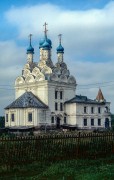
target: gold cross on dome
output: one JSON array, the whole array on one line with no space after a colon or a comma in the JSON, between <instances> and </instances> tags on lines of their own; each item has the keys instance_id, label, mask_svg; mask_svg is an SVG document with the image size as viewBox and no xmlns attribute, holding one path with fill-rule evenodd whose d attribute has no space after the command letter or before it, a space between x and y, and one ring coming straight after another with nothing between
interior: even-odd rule
<instances>
[{"instance_id":1,"label":"gold cross on dome","mask_svg":"<svg viewBox=\"0 0 114 180\"><path fill-rule=\"evenodd\" d=\"M32 34L28 34L30 35L28 36L30 41L30 46L31 44L31 40Z\"/></svg>"},{"instance_id":2,"label":"gold cross on dome","mask_svg":"<svg viewBox=\"0 0 114 180\"><path fill-rule=\"evenodd\" d=\"M47 36L47 30L48 32L47 27L48 24L45 22L44 25L43 25L45 29L44 30L45 36Z\"/></svg>"},{"instance_id":3,"label":"gold cross on dome","mask_svg":"<svg viewBox=\"0 0 114 180\"><path fill-rule=\"evenodd\" d=\"M59 39L59 43L61 44L61 42L62 34L60 34L58 35Z\"/></svg>"}]
</instances>

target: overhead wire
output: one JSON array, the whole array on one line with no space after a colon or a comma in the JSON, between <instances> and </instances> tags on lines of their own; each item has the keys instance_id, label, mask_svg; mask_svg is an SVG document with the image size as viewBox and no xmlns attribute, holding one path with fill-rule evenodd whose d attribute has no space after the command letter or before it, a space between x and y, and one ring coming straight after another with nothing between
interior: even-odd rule
<instances>
[{"instance_id":1,"label":"overhead wire","mask_svg":"<svg viewBox=\"0 0 114 180\"><path fill-rule=\"evenodd\" d=\"M114 84L114 81L108 81L106 82L93 83L89 84L77 84L77 88L78 90L85 89L89 89L103 87L107 87L114 86L113 82ZM15 88L14 89L13 85L0 84L0 89L3 90L14 90ZM13 88L10 88L11 87Z\"/></svg>"},{"instance_id":2,"label":"overhead wire","mask_svg":"<svg viewBox=\"0 0 114 180\"><path fill-rule=\"evenodd\" d=\"M114 81L109 81L105 82L100 82L89 84L79 84L79 86L87 86L96 85L105 84L114 83Z\"/></svg>"},{"instance_id":3,"label":"overhead wire","mask_svg":"<svg viewBox=\"0 0 114 180\"><path fill-rule=\"evenodd\" d=\"M84 89L86 89L99 88L103 87L107 87L114 86L114 84L110 84L112 85L102 85L98 86L86 87L81 87L81 88L77 86L78 91L79 90Z\"/></svg>"}]
</instances>

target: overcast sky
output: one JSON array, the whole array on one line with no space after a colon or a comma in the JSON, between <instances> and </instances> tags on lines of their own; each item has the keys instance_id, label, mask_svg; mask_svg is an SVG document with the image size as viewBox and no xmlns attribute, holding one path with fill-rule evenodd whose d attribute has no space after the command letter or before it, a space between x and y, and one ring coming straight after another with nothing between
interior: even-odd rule
<instances>
[{"instance_id":1,"label":"overcast sky","mask_svg":"<svg viewBox=\"0 0 114 180\"><path fill-rule=\"evenodd\" d=\"M21 75L22 68L26 62L26 50L28 46L28 36L31 32L33 35L32 40L32 44L35 50L34 61L37 62L39 61L39 41L43 36L43 26L44 22L48 22L48 36L52 41L53 45L52 50L52 59L55 64L57 60L56 49L58 45L58 34L62 33L62 44L65 50L64 56L64 60L67 64L71 74L75 76L78 85L77 87L76 94L86 95L90 98L95 99L98 91L99 87L101 88L105 98L107 101L111 102L111 112L114 113L114 19L114 1L108 0L61 0L57 1L53 0L5 0L0 2L0 116L4 114L4 108L8 105L15 99L14 82L17 76Z\"/></svg>"}]
</instances>

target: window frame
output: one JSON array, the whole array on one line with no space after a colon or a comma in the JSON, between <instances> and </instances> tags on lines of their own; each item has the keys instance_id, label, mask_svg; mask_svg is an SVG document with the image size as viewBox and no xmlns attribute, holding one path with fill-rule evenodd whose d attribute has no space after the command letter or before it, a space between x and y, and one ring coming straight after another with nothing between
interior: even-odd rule
<instances>
[{"instance_id":1,"label":"window frame","mask_svg":"<svg viewBox=\"0 0 114 180\"><path fill-rule=\"evenodd\" d=\"M91 114L94 114L94 107L92 105L91 110Z\"/></svg>"},{"instance_id":2,"label":"window frame","mask_svg":"<svg viewBox=\"0 0 114 180\"><path fill-rule=\"evenodd\" d=\"M98 118L98 126L101 126L101 118ZM100 122L100 123L99 124L99 122Z\"/></svg>"},{"instance_id":3,"label":"window frame","mask_svg":"<svg viewBox=\"0 0 114 180\"><path fill-rule=\"evenodd\" d=\"M94 118L91 118L91 126L94 126Z\"/></svg>"},{"instance_id":4,"label":"window frame","mask_svg":"<svg viewBox=\"0 0 114 180\"><path fill-rule=\"evenodd\" d=\"M32 112L28 112L28 122L32 122L33 120L33 113ZM31 118L30 116L31 114Z\"/></svg>"},{"instance_id":5,"label":"window frame","mask_svg":"<svg viewBox=\"0 0 114 180\"><path fill-rule=\"evenodd\" d=\"M51 124L54 124L54 116L52 116L51 119Z\"/></svg>"},{"instance_id":6,"label":"window frame","mask_svg":"<svg viewBox=\"0 0 114 180\"><path fill-rule=\"evenodd\" d=\"M58 97L58 92L59 91L55 90L55 99L59 98Z\"/></svg>"},{"instance_id":7,"label":"window frame","mask_svg":"<svg viewBox=\"0 0 114 180\"><path fill-rule=\"evenodd\" d=\"M59 103L55 102L55 111L58 111L58 104Z\"/></svg>"},{"instance_id":8,"label":"window frame","mask_svg":"<svg viewBox=\"0 0 114 180\"><path fill-rule=\"evenodd\" d=\"M63 104L64 103L60 102L60 111L63 111Z\"/></svg>"},{"instance_id":9,"label":"window frame","mask_svg":"<svg viewBox=\"0 0 114 180\"><path fill-rule=\"evenodd\" d=\"M14 122L15 120L15 114L13 113L11 113L11 121Z\"/></svg>"},{"instance_id":10,"label":"window frame","mask_svg":"<svg viewBox=\"0 0 114 180\"><path fill-rule=\"evenodd\" d=\"M84 106L84 113L87 113L87 106Z\"/></svg>"},{"instance_id":11,"label":"window frame","mask_svg":"<svg viewBox=\"0 0 114 180\"><path fill-rule=\"evenodd\" d=\"M83 125L86 126L87 126L87 118L84 118L83 121Z\"/></svg>"},{"instance_id":12,"label":"window frame","mask_svg":"<svg viewBox=\"0 0 114 180\"><path fill-rule=\"evenodd\" d=\"M98 107L98 113L101 114L101 107Z\"/></svg>"},{"instance_id":13,"label":"window frame","mask_svg":"<svg viewBox=\"0 0 114 180\"><path fill-rule=\"evenodd\" d=\"M8 122L9 118L9 114L7 112L6 117L6 122Z\"/></svg>"},{"instance_id":14,"label":"window frame","mask_svg":"<svg viewBox=\"0 0 114 180\"><path fill-rule=\"evenodd\" d=\"M60 98L62 101L63 97L63 91L60 91Z\"/></svg>"},{"instance_id":15,"label":"window frame","mask_svg":"<svg viewBox=\"0 0 114 180\"><path fill-rule=\"evenodd\" d=\"M65 115L64 120L64 124L67 124L67 117Z\"/></svg>"}]
</instances>

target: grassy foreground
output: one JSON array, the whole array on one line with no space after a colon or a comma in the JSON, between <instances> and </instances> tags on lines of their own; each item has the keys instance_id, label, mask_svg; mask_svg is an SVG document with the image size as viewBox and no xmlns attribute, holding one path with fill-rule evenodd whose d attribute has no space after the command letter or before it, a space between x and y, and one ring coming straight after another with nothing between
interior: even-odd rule
<instances>
[{"instance_id":1,"label":"grassy foreground","mask_svg":"<svg viewBox=\"0 0 114 180\"><path fill-rule=\"evenodd\" d=\"M53 164L49 164L49 163L44 165L43 163L41 164L36 163L29 165L25 167L22 167L7 171L4 169L5 170L0 170L0 180L25 180L113 180L114 178L114 156L112 157L103 159L89 160L78 160L64 161Z\"/></svg>"}]
</instances>

